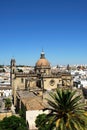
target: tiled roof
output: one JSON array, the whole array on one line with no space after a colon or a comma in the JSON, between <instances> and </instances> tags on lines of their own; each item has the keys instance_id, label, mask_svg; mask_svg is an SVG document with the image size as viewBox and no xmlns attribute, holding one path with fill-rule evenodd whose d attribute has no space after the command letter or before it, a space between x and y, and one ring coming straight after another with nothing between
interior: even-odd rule
<instances>
[{"instance_id":1,"label":"tiled roof","mask_svg":"<svg viewBox=\"0 0 87 130\"><path fill-rule=\"evenodd\" d=\"M28 98L22 99L22 102L25 106L27 110L40 110L45 108L45 104L43 103L43 99L40 97L36 97L32 98Z\"/></svg>"}]
</instances>

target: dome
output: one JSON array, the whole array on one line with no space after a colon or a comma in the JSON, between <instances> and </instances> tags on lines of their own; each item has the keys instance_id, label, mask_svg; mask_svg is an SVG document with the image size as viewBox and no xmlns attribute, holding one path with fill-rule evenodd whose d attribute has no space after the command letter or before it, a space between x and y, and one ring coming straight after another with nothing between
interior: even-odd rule
<instances>
[{"instance_id":1,"label":"dome","mask_svg":"<svg viewBox=\"0 0 87 130\"><path fill-rule=\"evenodd\" d=\"M50 66L50 62L49 64L48 60L44 59L39 59L36 64L36 66L40 67L43 66Z\"/></svg>"},{"instance_id":2,"label":"dome","mask_svg":"<svg viewBox=\"0 0 87 130\"><path fill-rule=\"evenodd\" d=\"M50 63L48 61L45 57L45 55L43 51L42 50L40 59L36 62L36 66L39 67L43 66L44 67L50 67Z\"/></svg>"}]
</instances>

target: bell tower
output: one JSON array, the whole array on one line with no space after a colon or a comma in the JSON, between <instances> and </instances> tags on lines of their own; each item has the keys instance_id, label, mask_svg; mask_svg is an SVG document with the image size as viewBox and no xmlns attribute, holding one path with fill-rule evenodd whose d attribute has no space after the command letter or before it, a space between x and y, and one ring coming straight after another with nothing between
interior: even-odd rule
<instances>
[{"instance_id":1,"label":"bell tower","mask_svg":"<svg viewBox=\"0 0 87 130\"><path fill-rule=\"evenodd\" d=\"M16 63L15 59L11 59L10 66L10 79L11 87L13 87L13 82L15 74L16 67Z\"/></svg>"},{"instance_id":2,"label":"bell tower","mask_svg":"<svg viewBox=\"0 0 87 130\"><path fill-rule=\"evenodd\" d=\"M16 65L16 63L15 59L11 59L11 73L14 74Z\"/></svg>"},{"instance_id":3,"label":"bell tower","mask_svg":"<svg viewBox=\"0 0 87 130\"><path fill-rule=\"evenodd\" d=\"M15 91L14 81L16 68L16 63L15 59L11 59L10 66L10 82L12 89L13 101L14 103L14 89Z\"/></svg>"}]
</instances>

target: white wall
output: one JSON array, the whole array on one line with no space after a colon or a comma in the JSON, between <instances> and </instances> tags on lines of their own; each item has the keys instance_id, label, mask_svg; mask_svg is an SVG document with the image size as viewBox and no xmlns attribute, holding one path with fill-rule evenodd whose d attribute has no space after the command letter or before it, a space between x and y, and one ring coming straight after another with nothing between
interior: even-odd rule
<instances>
[{"instance_id":1,"label":"white wall","mask_svg":"<svg viewBox=\"0 0 87 130\"><path fill-rule=\"evenodd\" d=\"M2 89L4 90L0 90L0 97L2 92L3 94L3 96L7 97L12 95L12 90L6 90Z\"/></svg>"},{"instance_id":2,"label":"white wall","mask_svg":"<svg viewBox=\"0 0 87 130\"><path fill-rule=\"evenodd\" d=\"M26 120L29 125L29 130L33 130L38 128L35 127L35 121L37 116L40 114L46 113L47 115L48 111L43 112L42 110L28 110L30 111L26 111Z\"/></svg>"}]
</instances>

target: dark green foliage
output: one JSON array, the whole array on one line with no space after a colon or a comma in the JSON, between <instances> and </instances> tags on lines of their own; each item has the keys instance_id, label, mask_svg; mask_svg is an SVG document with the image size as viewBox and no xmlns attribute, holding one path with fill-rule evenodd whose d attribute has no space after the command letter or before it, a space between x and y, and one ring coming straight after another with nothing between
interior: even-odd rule
<instances>
[{"instance_id":1,"label":"dark green foliage","mask_svg":"<svg viewBox=\"0 0 87 130\"><path fill-rule=\"evenodd\" d=\"M12 103L10 98L6 98L5 101L5 107L8 111L11 107Z\"/></svg>"},{"instance_id":2,"label":"dark green foliage","mask_svg":"<svg viewBox=\"0 0 87 130\"><path fill-rule=\"evenodd\" d=\"M3 68L4 66L5 65L0 65L0 68Z\"/></svg>"},{"instance_id":3,"label":"dark green foliage","mask_svg":"<svg viewBox=\"0 0 87 130\"><path fill-rule=\"evenodd\" d=\"M23 70L22 69L18 69L18 72L23 72Z\"/></svg>"},{"instance_id":4,"label":"dark green foliage","mask_svg":"<svg viewBox=\"0 0 87 130\"><path fill-rule=\"evenodd\" d=\"M5 72L6 72L4 68L2 71Z\"/></svg>"},{"instance_id":5,"label":"dark green foliage","mask_svg":"<svg viewBox=\"0 0 87 130\"><path fill-rule=\"evenodd\" d=\"M10 117L5 117L0 123L0 127L1 129L0 130L27 130L27 126L24 120L25 119L19 118L21 117L12 116Z\"/></svg>"},{"instance_id":6,"label":"dark green foliage","mask_svg":"<svg viewBox=\"0 0 87 130\"><path fill-rule=\"evenodd\" d=\"M36 125L37 128L38 126L38 130L49 130L53 128L54 126L54 124L50 125L47 121L46 125L45 122L47 115L45 114L41 114L39 115L38 115L35 121Z\"/></svg>"},{"instance_id":7,"label":"dark green foliage","mask_svg":"<svg viewBox=\"0 0 87 130\"><path fill-rule=\"evenodd\" d=\"M18 112L20 116L21 117L25 119L26 118L26 114L25 111L27 110L23 110L26 108L21 108L23 109L18 111L20 112Z\"/></svg>"}]
</instances>

